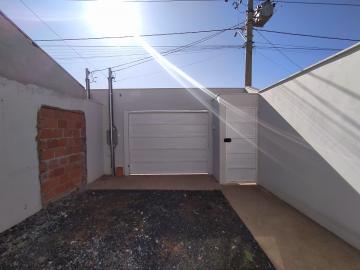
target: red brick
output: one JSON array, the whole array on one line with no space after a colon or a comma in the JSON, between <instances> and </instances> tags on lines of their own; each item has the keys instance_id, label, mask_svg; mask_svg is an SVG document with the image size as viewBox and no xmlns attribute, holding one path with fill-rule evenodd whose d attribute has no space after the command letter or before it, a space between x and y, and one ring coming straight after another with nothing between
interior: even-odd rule
<instances>
[{"instance_id":1,"label":"red brick","mask_svg":"<svg viewBox=\"0 0 360 270\"><path fill-rule=\"evenodd\" d=\"M83 159L83 154L77 154L70 156L70 160L71 164L73 162L79 161Z\"/></svg>"},{"instance_id":2,"label":"red brick","mask_svg":"<svg viewBox=\"0 0 360 270\"><path fill-rule=\"evenodd\" d=\"M59 165L59 161L58 159L54 159L49 161L48 162L48 170L52 170L59 167L60 163Z\"/></svg>"},{"instance_id":3,"label":"red brick","mask_svg":"<svg viewBox=\"0 0 360 270\"><path fill-rule=\"evenodd\" d=\"M62 157L58 159L60 160L59 161L62 166L63 166L69 163L69 159L71 158L67 157Z\"/></svg>"},{"instance_id":4,"label":"red brick","mask_svg":"<svg viewBox=\"0 0 360 270\"><path fill-rule=\"evenodd\" d=\"M65 155L66 155L67 152L65 147L61 147L59 148L55 148L54 150L55 156L56 158L61 157Z\"/></svg>"},{"instance_id":5,"label":"red brick","mask_svg":"<svg viewBox=\"0 0 360 270\"><path fill-rule=\"evenodd\" d=\"M60 129L41 129L38 134L38 139L43 139L58 138L63 136L63 131Z\"/></svg>"},{"instance_id":6,"label":"red brick","mask_svg":"<svg viewBox=\"0 0 360 270\"><path fill-rule=\"evenodd\" d=\"M40 172L40 173L44 173L47 169L47 164L44 162L40 162L39 168Z\"/></svg>"},{"instance_id":7,"label":"red brick","mask_svg":"<svg viewBox=\"0 0 360 270\"><path fill-rule=\"evenodd\" d=\"M67 121L63 119L59 119L61 120L58 120L58 128L66 128L67 126Z\"/></svg>"},{"instance_id":8,"label":"red brick","mask_svg":"<svg viewBox=\"0 0 360 270\"><path fill-rule=\"evenodd\" d=\"M50 108L42 108L39 112L39 118L53 118L55 115L55 110L54 110Z\"/></svg>"},{"instance_id":9,"label":"red brick","mask_svg":"<svg viewBox=\"0 0 360 270\"><path fill-rule=\"evenodd\" d=\"M42 161L49 160L53 158L54 158L55 154L54 156L54 151L52 150L41 150L40 153L40 160Z\"/></svg>"},{"instance_id":10,"label":"red brick","mask_svg":"<svg viewBox=\"0 0 360 270\"><path fill-rule=\"evenodd\" d=\"M64 175L65 171L63 167L59 168L57 168L53 170L49 171L49 177L56 177Z\"/></svg>"},{"instance_id":11,"label":"red brick","mask_svg":"<svg viewBox=\"0 0 360 270\"><path fill-rule=\"evenodd\" d=\"M38 127L45 128L58 128L58 121L57 119L49 118L43 118L45 119L40 119L38 122Z\"/></svg>"},{"instance_id":12,"label":"red brick","mask_svg":"<svg viewBox=\"0 0 360 270\"><path fill-rule=\"evenodd\" d=\"M86 146L85 135L86 137L85 117L84 113L79 111L70 111L49 107L42 107L38 115L38 134L37 138L38 144L40 163L39 167L40 173L41 188L42 200L45 204L63 196L78 187L84 184L86 173Z\"/></svg>"}]
</instances>

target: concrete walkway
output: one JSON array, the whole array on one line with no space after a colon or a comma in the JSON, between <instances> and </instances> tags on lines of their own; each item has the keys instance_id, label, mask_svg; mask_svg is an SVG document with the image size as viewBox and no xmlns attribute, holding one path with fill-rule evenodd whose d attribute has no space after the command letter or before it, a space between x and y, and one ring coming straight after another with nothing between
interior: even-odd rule
<instances>
[{"instance_id":1,"label":"concrete walkway","mask_svg":"<svg viewBox=\"0 0 360 270\"><path fill-rule=\"evenodd\" d=\"M232 185L220 186L211 176L203 175L184 175L180 176L141 176L119 177L103 177L88 186L89 189L124 189L197 190L207 190L222 189L225 196L239 216L243 221L277 269L296 270L360 270L360 252L336 236L308 218L272 194L257 186L248 186Z\"/></svg>"}]
</instances>

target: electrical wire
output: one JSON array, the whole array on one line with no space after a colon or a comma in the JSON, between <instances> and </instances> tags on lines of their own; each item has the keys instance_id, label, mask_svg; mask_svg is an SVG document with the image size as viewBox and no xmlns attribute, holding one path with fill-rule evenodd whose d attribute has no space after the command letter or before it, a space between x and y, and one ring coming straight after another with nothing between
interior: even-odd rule
<instances>
[{"instance_id":1,"label":"electrical wire","mask_svg":"<svg viewBox=\"0 0 360 270\"><path fill-rule=\"evenodd\" d=\"M185 49L193 46L207 41L225 32L226 31L221 31L223 32L216 33L205 37L194 42L192 42L188 44L175 49L169 50L163 53L161 53L162 56L166 56L181 51ZM149 56L149 57L141 59L134 61L129 62L124 64L116 65L118 66L113 66L113 68L123 66L131 64L129 66L115 70L114 71L114 72L126 69L145 63L153 60L154 59L153 56Z\"/></svg>"},{"instance_id":2,"label":"electrical wire","mask_svg":"<svg viewBox=\"0 0 360 270\"><path fill-rule=\"evenodd\" d=\"M98 58L110 58L127 57L143 55L148 55L148 53L145 53L141 54L130 54L106 55L97 55L83 56L86 58L91 58L89 59ZM199 50L192 50L188 51L186 50L182 53L181 54L186 54L203 53L225 49L242 49L242 46L236 46L238 47L228 48L225 47L223 48L203 49ZM76 59L80 57L74 57L58 56L54 56L56 59L61 60L67 60ZM176 54L179 55L181 55L180 54Z\"/></svg>"},{"instance_id":3,"label":"electrical wire","mask_svg":"<svg viewBox=\"0 0 360 270\"><path fill-rule=\"evenodd\" d=\"M177 48L166 51L162 53L160 54L164 56L171 54L172 54L190 47L204 42L217 36L227 31L226 29L225 29L220 32L217 32L208 36L202 38L198 40ZM115 68L124 66L128 66L125 68L121 68L116 70L112 70L115 72L118 71L132 67L148 62L153 60L153 56L151 56L139 59L125 63L117 65L110 67L111 68ZM105 70L109 67L106 68L98 69L92 71L92 73Z\"/></svg>"},{"instance_id":4,"label":"electrical wire","mask_svg":"<svg viewBox=\"0 0 360 270\"><path fill-rule=\"evenodd\" d=\"M299 65L286 54L278 47L277 47L264 35L260 32L258 32L256 28L255 31L257 31L259 35L266 41L282 55L291 63L298 68L300 68L301 70L304 68Z\"/></svg>"},{"instance_id":5,"label":"electrical wire","mask_svg":"<svg viewBox=\"0 0 360 270\"><path fill-rule=\"evenodd\" d=\"M195 65L206 62L211 61L212 61L220 56L221 56L225 53L221 53L214 56L203 59L193 62L186 64L177 66L180 68L183 68ZM160 70L162 71L153 72L139 75L131 76L126 77L121 79L122 80L118 80L118 82L121 82L125 80L142 77L153 76L157 74L160 74L164 72L164 70Z\"/></svg>"},{"instance_id":6,"label":"electrical wire","mask_svg":"<svg viewBox=\"0 0 360 270\"><path fill-rule=\"evenodd\" d=\"M275 3L294 4L316 5L337 6L339 6L360 7L360 4L350 3L344 3L324 2L300 1L274 0ZM225 2L222 0L118 0L125 3L163 3L182 2ZM79 2L86 2L99 1L97 0L72 0L70 1ZM262 2L262 0L257 0L257 2Z\"/></svg>"},{"instance_id":7,"label":"electrical wire","mask_svg":"<svg viewBox=\"0 0 360 270\"><path fill-rule=\"evenodd\" d=\"M230 27L232 28L213 29L205 30L191 31L177 32L161 33L147 34L135 35L115 36L93 37L71 38L46 39L37 39L33 41L40 42L48 42L69 41L73 41L92 40L113 39L122 39L126 38L143 37L149 37L168 36L179 35L196 34L227 31L239 29L241 29L236 27Z\"/></svg>"},{"instance_id":8,"label":"electrical wire","mask_svg":"<svg viewBox=\"0 0 360 270\"><path fill-rule=\"evenodd\" d=\"M177 2L225 2L222 0L118 0L124 3L160 3ZM69 1L80 2L88 2L99 1L97 0L71 0Z\"/></svg>"},{"instance_id":9,"label":"electrical wire","mask_svg":"<svg viewBox=\"0 0 360 270\"><path fill-rule=\"evenodd\" d=\"M314 48L308 47L310 48L304 47L305 48L297 47L299 48L294 47L290 47L274 46L267 46L269 47L263 46L256 46L256 48L265 49L280 49L284 50L297 51L297 50L302 51L339 51L343 49L337 48Z\"/></svg>"},{"instance_id":10,"label":"electrical wire","mask_svg":"<svg viewBox=\"0 0 360 270\"><path fill-rule=\"evenodd\" d=\"M360 39L346 38L340 37L326 36L309 34L297 33L280 31L274 30L262 29L254 28L259 32L265 32L279 34L297 36L308 37L312 38L325 39L335 40L348 41L359 42L360 40Z\"/></svg>"},{"instance_id":11,"label":"electrical wire","mask_svg":"<svg viewBox=\"0 0 360 270\"><path fill-rule=\"evenodd\" d=\"M360 4L350 3L343 3L325 2L314 2L308 1L310 2L304 1L294 1L278 0L273 1L276 3L293 4L299 4L312 5L316 5L333 6L339 6L356 7L360 7Z\"/></svg>"},{"instance_id":12,"label":"electrical wire","mask_svg":"<svg viewBox=\"0 0 360 270\"><path fill-rule=\"evenodd\" d=\"M56 36L60 39L62 39L61 35L59 34L46 22L29 6L22 0L19 0L20 3L28 10L44 25ZM79 52L72 47L64 40L63 39L63 43L75 53L80 58L87 64L91 65ZM104 76L103 73L102 75Z\"/></svg>"},{"instance_id":13,"label":"electrical wire","mask_svg":"<svg viewBox=\"0 0 360 270\"><path fill-rule=\"evenodd\" d=\"M339 51L343 48L330 48L314 47L298 46L294 47L292 46L288 47L286 46L266 46L260 45L262 46L255 46L255 48L260 49L273 49L277 50L277 49L293 51L326 51L324 52L333 51ZM219 47L215 46L211 48L196 48L189 50L185 50L181 53L176 53L176 55L192 54L201 53L206 53L225 49L228 50L232 49L235 50L243 49L242 45L227 46ZM96 59L107 58L111 58L130 57L135 56L148 55L148 53L124 54L115 54L109 53L111 54L91 55L84 55L83 53L83 58ZM59 55L51 55L58 60L71 60L78 59L79 57ZM163 53L165 52L160 52Z\"/></svg>"}]
</instances>

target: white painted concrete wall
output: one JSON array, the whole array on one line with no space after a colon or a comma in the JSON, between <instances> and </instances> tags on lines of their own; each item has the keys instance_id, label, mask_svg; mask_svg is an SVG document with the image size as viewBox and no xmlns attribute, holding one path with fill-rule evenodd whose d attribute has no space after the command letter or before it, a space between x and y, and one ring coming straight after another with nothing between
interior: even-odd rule
<instances>
[{"instance_id":1,"label":"white painted concrete wall","mask_svg":"<svg viewBox=\"0 0 360 270\"><path fill-rule=\"evenodd\" d=\"M124 148L123 141L124 119L124 111L155 110L202 110L210 108L212 98L198 89L192 89L173 88L169 89L118 89L114 90L114 112L115 124L118 130L118 139L119 143L115 150L116 160L116 166L124 166ZM104 133L108 128L108 101L107 90L100 89L102 90L92 90L92 95L94 99L103 104L106 108L103 115ZM105 134L103 143L104 149L104 169L106 174L110 174L110 155L109 148L106 142L106 137ZM214 94L227 93L234 93L245 92L245 89L222 89L210 89Z\"/></svg>"},{"instance_id":2,"label":"white painted concrete wall","mask_svg":"<svg viewBox=\"0 0 360 270\"><path fill-rule=\"evenodd\" d=\"M0 57L1 61L0 68L0 76L2 76L26 84L33 84L57 91L75 97L85 98L85 91L83 86L78 82L56 62L40 48L0 11Z\"/></svg>"},{"instance_id":3,"label":"white painted concrete wall","mask_svg":"<svg viewBox=\"0 0 360 270\"><path fill-rule=\"evenodd\" d=\"M360 179L359 175L360 163L360 44L353 47L310 68L260 92L261 97L259 108L259 182L266 188L356 247L360 249Z\"/></svg>"},{"instance_id":4,"label":"white painted concrete wall","mask_svg":"<svg viewBox=\"0 0 360 270\"><path fill-rule=\"evenodd\" d=\"M103 174L103 160L102 115L103 107L101 104L83 99L69 97L59 93L59 91L55 91L43 88L33 85L25 85L18 82L0 77L0 232L16 224L41 209L41 205L38 156L36 139L37 131L37 113L42 104L66 109L79 110L85 112L86 124L87 156L88 182L92 182Z\"/></svg>"}]
</instances>

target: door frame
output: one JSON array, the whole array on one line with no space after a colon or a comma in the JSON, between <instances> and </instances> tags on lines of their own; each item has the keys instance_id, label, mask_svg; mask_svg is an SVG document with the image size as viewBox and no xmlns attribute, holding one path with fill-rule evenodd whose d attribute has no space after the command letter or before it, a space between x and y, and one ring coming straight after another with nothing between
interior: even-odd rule
<instances>
[{"instance_id":1,"label":"door frame","mask_svg":"<svg viewBox=\"0 0 360 270\"><path fill-rule=\"evenodd\" d=\"M208 149L207 153L208 159L208 174L212 176L213 170L213 146L212 139L213 141L212 134L212 115L210 111L206 110L138 110L136 111L124 111L124 127L123 131L124 131L123 137L124 141L124 175L129 177L130 173L130 158L129 135L129 125L130 121L129 120L130 114L153 113L208 113Z\"/></svg>"}]
</instances>

